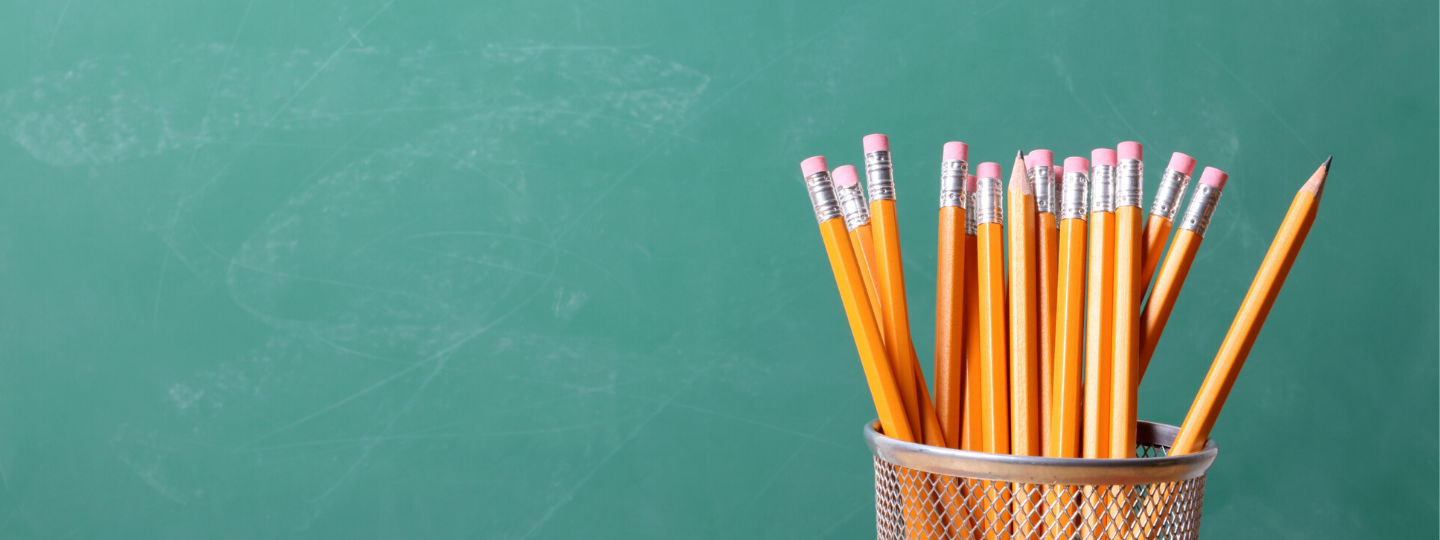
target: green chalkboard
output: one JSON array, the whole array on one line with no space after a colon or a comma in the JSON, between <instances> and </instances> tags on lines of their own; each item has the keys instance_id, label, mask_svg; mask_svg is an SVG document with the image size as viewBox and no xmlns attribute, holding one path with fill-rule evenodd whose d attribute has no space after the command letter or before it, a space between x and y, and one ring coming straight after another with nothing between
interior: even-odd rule
<instances>
[{"instance_id":1,"label":"green chalkboard","mask_svg":"<svg viewBox=\"0 0 1440 540\"><path fill-rule=\"evenodd\" d=\"M833 166L860 162L863 134L889 133L894 150L912 315L920 357L932 354L938 151L947 139L970 142L972 161L1008 161L1017 149L1048 147L1061 157L1133 139L1149 148L1151 194L1165 155L1183 150L1232 178L1140 396L1143 419L1179 423L1296 188L1330 154L1337 156L1318 220L1214 433L1222 449L1208 480L1203 529L1207 538L1434 538L1437 534L1437 50L1437 6L1432 2L1203 3L970 1L901 6L847 2L564 2L55 0L0 5L0 438L0 538L35 538L873 538L872 466L860 429L874 414L799 175L799 160L825 153Z\"/></svg>"}]
</instances>

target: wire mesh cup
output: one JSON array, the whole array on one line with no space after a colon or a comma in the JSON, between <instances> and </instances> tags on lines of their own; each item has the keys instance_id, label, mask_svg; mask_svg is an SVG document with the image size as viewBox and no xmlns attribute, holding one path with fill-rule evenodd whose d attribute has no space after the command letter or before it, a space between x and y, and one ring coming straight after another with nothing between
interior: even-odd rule
<instances>
[{"instance_id":1,"label":"wire mesh cup","mask_svg":"<svg viewBox=\"0 0 1440 540\"><path fill-rule=\"evenodd\" d=\"M1197 539L1206 473L1219 451L1209 440L1202 451L1188 455L1165 456L1179 429L1168 425L1138 421L1136 459L1088 459L1011 456L933 447L895 440L877 432L878 421L865 425L865 439L874 456L877 532L881 540L936 540L969 539L1000 540Z\"/></svg>"}]
</instances>

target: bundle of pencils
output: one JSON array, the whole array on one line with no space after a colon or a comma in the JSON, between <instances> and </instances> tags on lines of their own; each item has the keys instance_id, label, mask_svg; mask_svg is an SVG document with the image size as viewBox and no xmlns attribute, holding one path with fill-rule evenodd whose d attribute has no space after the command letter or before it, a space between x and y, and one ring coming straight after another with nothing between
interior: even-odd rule
<instances>
[{"instance_id":1,"label":"bundle of pencils","mask_svg":"<svg viewBox=\"0 0 1440 540\"><path fill-rule=\"evenodd\" d=\"M1142 214L1143 147L1134 141L1092 151L1090 158L1067 157L1060 168L1049 150L1017 153L1005 187L1000 163L980 163L971 176L966 143L944 143L941 158L933 402L912 342L896 212L897 197L888 137L872 134L863 139L867 201L854 166L837 167L833 179L823 156L811 157L800 164L883 432L892 438L934 446L993 453L1064 458L1135 458L1138 391L1229 177L1216 168L1205 168L1183 214L1178 211L1197 162L1185 153L1173 153L1147 215ZM1169 452L1172 456L1201 450L1314 219L1330 164L1329 158L1299 190Z\"/></svg>"}]
</instances>

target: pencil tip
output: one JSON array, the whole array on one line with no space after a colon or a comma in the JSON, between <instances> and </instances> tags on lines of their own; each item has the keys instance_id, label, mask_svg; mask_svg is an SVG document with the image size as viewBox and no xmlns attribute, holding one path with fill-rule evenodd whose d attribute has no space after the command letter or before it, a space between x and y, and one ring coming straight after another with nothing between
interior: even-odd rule
<instances>
[{"instance_id":1,"label":"pencil tip","mask_svg":"<svg viewBox=\"0 0 1440 540\"><path fill-rule=\"evenodd\" d=\"M1034 195L1034 189L1030 182L1027 174L1023 156L1019 151L1017 154L1012 170L1011 181L1010 179L1009 190L1022 195Z\"/></svg>"},{"instance_id":2,"label":"pencil tip","mask_svg":"<svg viewBox=\"0 0 1440 540\"><path fill-rule=\"evenodd\" d=\"M1324 168L1328 174L1333 158L1333 155L1330 155L1324 163Z\"/></svg>"},{"instance_id":3,"label":"pencil tip","mask_svg":"<svg viewBox=\"0 0 1440 540\"><path fill-rule=\"evenodd\" d=\"M1330 156L1320 168L1316 170L1301 189L1310 192L1317 200L1322 196L1326 180L1333 156Z\"/></svg>"}]
</instances>

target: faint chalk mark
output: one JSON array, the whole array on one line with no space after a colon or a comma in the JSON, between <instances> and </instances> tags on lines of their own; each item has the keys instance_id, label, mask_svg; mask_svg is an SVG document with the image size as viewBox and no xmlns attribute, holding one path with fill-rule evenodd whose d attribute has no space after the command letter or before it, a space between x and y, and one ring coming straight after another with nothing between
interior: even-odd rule
<instances>
[{"instance_id":1,"label":"faint chalk mark","mask_svg":"<svg viewBox=\"0 0 1440 540\"><path fill-rule=\"evenodd\" d=\"M1198 42L1192 42L1255 99L1268 112L1281 123L1284 128L1300 143L1303 148L1318 160L1319 154L1315 152L1294 128L1267 102L1216 56Z\"/></svg>"},{"instance_id":2,"label":"faint chalk mark","mask_svg":"<svg viewBox=\"0 0 1440 540\"><path fill-rule=\"evenodd\" d=\"M171 253L171 249L168 248L168 243L161 238L162 243L167 243L167 248L162 259L162 264L157 282L155 298L152 310L152 330L158 334L158 315L160 308L164 282L166 277L166 274Z\"/></svg>"},{"instance_id":3,"label":"faint chalk mark","mask_svg":"<svg viewBox=\"0 0 1440 540\"><path fill-rule=\"evenodd\" d=\"M73 1L74 0L67 0L58 17L54 28L50 37L47 43L46 49L47 55L53 49L53 45L64 20Z\"/></svg>"},{"instance_id":4,"label":"faint chalk mark","mask_svg":"<svg viewBox=\"0 0 1440 540\"><path fill-rule=\"evenodd\" d=\"M1118 109L1102 85L1100 85L1099 88L1108 105L1125 127L1135 136L1137 141L1143 142L1144 138L1128 121L1122 113Z\"/></svg>"},{"instance_id":5,"label":"faint chalk mark","mask_svg":"<svg viewBox=\"0 0 1440 540\"><path fill-rule=\"evenodd\" d=\"M804 450L812 439L807 438L801 440L794 450L769 478L752 499L747 508L752 510L767 491L789 466ZM836 406L831 415L811 432L811 437L815 437L835 419L843 408ZM846 402L852 402L865 392L861 391L853 394Z\"/></svg>"},{"instance_id":6,"label":"faint chalk mark","mask_svg":"<svg viewBox=\"0 0 1440 540\"><path fill-rule=\"evenodd\" d=\"M527 540L532 537L543 528L559 509L563 507L573 500L574 495L587 484L589 480L634 439L651 422L671 406L671 404L708 370L708 368L693 376L659 405L654 412L640 422L608 453L593 467L584 475L553 505L543 513L535 524L525 534L521 536L521 540Z\"/></svg>"}]
</instances>

